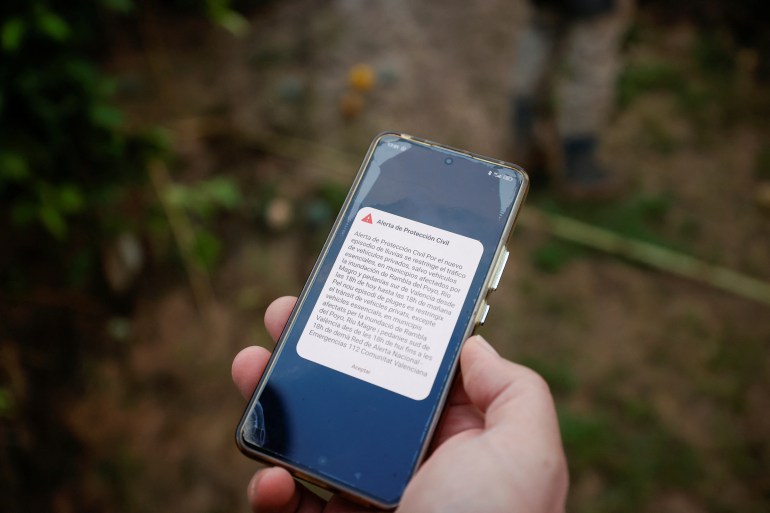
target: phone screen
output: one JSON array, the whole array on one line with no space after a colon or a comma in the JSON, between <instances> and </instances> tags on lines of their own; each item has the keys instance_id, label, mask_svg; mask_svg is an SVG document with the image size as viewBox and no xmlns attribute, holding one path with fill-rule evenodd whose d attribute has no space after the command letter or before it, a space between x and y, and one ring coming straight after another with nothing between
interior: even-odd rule
<instances>
[{"instance_id":1,"label":"phone screen","mask_svg":"<svg viewBox=\"0 0 770 513\"><path fill-rule=\"evenodd\" d=\"M489 271L526 187L526 176L518 170L415 139L389 134L377 138L369 157L279 344L240 428L241 446L381 505L396 505L420 458L450 380L458 353L480 297Z\"/></svg>"}]
</instances>

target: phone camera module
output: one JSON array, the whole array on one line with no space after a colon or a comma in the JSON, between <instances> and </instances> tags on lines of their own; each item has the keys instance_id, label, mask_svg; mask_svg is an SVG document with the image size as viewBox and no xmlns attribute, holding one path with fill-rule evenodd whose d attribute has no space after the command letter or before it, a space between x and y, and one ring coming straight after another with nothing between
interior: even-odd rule
<instances>
[{"instance_id":1,"label":"phone camera module","mask_svg":"<svg viewBox=\"0 0 770 513\"><path fill-rule=\"evenodd\" d=\"M452 165L454 161L453 158L449 157L446 157L444 161L446 165Z\"/></svg>"}]
</instances>

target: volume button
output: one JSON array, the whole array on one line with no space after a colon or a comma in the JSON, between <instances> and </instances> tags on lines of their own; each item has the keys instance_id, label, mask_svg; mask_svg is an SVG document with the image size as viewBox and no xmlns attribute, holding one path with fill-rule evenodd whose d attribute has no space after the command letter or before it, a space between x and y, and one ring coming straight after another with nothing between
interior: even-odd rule
<instances>
[{"instance_id":1,"label":"volume button","mask_svg":"<svg viewBox=\"0 0 770 513\"><path fill-rule=\"evenodd\" d=\"M501 256L495 272L495 274L489 288L492 292L498 288L504 269L509 257L510 251L506 248L504 248L504 251Z\"/></svg>"},{"instance_id":2,"label":"volume button","mask_svg":"<svg viewBox=\"0 0 770 513\"><path fill-rule=\"evenodd\" d=\"M482 326L484 325L488 314L490 309L490 305L486 304L483 310L479 320L479 325Z\"/></svg>"}]
</instances>

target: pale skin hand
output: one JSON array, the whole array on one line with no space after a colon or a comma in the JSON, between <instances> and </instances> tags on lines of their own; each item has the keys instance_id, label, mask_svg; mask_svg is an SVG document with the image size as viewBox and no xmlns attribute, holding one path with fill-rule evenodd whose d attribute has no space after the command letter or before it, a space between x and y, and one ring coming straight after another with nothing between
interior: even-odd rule
<instances>
[{"instance_id":1,"label":"pale skin hand","mask_svg":"<svg viewBox=\"0 0 770 513\"><path fill-rule=\"evenodd\" d=\"M409 483L397 512L408 513L438 512L445 513L563 513L568 484L568 474L552 398L545 382L531 370L503 359L480 337L474 336L467 341L461 353L461 377L451 393L444 415L435 435L431 453ZM296 482L285 469L274 467L258 471L248 485L248 499L254 512L343 513L369 510L336 496L326 502ZM233 380L245 397L251 396L269 358L269 351L260 347L247 347L235 357L232 367ZM272 303L265 314L265 324L273 339L277 339L297 299L284 296Z\"/></svg>"}]
</instances>

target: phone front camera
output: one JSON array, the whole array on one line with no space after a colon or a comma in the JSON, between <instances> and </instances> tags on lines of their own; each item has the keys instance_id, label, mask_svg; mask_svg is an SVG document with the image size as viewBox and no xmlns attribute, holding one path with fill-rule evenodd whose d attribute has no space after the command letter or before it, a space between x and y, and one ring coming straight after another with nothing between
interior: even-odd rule
<instances>
[{"instance_id":1,"label":"phone front camera","mask_svg":"<svg viewBox=\"0 0 770 513\"><path fill-rule=\"evenodd\" d=\"M447 157L444 161L446 165L450 165L453 164L453 158L449 157Z\"/></svg>"}]
</instances>

